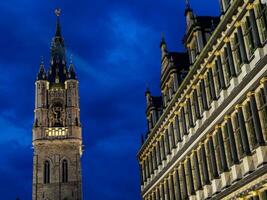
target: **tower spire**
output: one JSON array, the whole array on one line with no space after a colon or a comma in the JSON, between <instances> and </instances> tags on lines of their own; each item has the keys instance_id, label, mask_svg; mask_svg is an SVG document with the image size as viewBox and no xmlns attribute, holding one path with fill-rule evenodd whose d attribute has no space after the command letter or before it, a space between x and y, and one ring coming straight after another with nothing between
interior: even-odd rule
<instances>
[{"instance_id":1,"label":"tower spire","mask_svg":"<svg viewBox=\"0 0 267 200\"><path fill-rule=\"evenodd\" d=\"M58 8L55 10L56 20L56 28L55 35L52 41L51 48L51 61L48 78L49 82L53 84L57 82L57 83L61 83L56 85L64 86L63 85L67 77L66 58L65 51L64 40L61 33L60 19L59 19L61 14L61 10L62 9Z\"/></svg>"},{"instance_id":2,"label":"tower spire","mask_svg":"<svg viewBox=\"0 0 267 200\"><path fill-rule=\"evenodd\" d=\"M57 17L56 30L55 37L61 37L61 33L60 22L61 9L59 8L58 7L55 11L55 14Z\"/></svg>"}]
</instances>

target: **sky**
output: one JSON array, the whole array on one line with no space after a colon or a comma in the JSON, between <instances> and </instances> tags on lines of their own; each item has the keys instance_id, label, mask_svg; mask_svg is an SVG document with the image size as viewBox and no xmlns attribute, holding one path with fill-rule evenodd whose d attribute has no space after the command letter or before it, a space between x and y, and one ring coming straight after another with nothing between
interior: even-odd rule
<instances>
[{"instance_id":1,"label":"sky","mask_svg":"<svg viewBox=\"0 0 267 200\"><path fill-rule=\"evenodd\" d=\"M170 51L183 51L182 39L185 31L185 20L184 16L185 0L99 0L95 1L83 0L9 0L0 2L0 70L0 154L1 158L0 167L0 188L1 200L12 200L20 196L20 200L31 200L32 178L32 129L34 113L34 84L42 55L45 59L45 64L48 69L50 54L50 44L55 32L56 18L54 14L55 8L61 7L61 25L68 56L73 55L73 60L79 81L81 108L81 120L83 128L83 142L86 148L82 158L83 194L85 200L140 200L140 177L136 155L140 146L140 135L146 132L145 105L145 90L148 85L154 95L159 95L160 77L160 51L159 46L162 32L164 34ZM218 0L191 0L191 6L198 15L219 15L219 9Z\"/></svg>"}]
</instances>

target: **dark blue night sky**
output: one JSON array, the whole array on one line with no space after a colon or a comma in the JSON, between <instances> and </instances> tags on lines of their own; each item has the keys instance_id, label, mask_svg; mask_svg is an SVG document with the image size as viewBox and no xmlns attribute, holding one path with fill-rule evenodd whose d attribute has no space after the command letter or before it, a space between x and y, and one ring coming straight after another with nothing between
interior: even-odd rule
<instances>
[{"instance_id":1,"label":"dark blue night sky","mask_svg":"<svg viewBox=\"0 0 267 200\"><path fill-rule=\"evenodd\" d=\"M184 50L181 43L185 27L184 9L185 5L184 0L99 0L95 1L85 0L1 0L0 5L0 103L0 153L1 157L0 168L0 200L12 200L19 196L21 200L31 200L32 162L32 148L31 144L34 102L34 83L39 67L41 55L45 57L46 69L48 66L50 45L55 29L56 18L53 10L58 7L62 8L61 24L68 55L72 54L80 85L81 112L85 150L83 157L83 191L85 200L140 200L139 171L136 158L137 152L140 146L140 135L146 131L145 108L145 99L144 94L147 84L151 89L153 94L159 94L160 60L160 51L159 47L161 32L165 33L168 48L172 50ZM192 7L199 15L218 15L219 11L218 0L191 0Z\"/></svg>"}]
</instances>

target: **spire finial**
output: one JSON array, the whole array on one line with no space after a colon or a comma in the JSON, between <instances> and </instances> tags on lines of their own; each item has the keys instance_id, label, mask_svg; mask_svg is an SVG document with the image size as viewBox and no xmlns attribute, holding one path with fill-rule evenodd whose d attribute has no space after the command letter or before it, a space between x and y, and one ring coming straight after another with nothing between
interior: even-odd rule
<instances>
[{"instance_id":1,"label":"spire finial","mask_svg":"<svg viewBox=\"0 0 267 200\"><path fill-rule=\"evenodd\" d=\"M165 42L165 33L163 32L161 32L161 38L162 42Z\"/></svg>"},{"instance_id":2,"label":"spire finial","mask_svg":"<svg viewBox=\"0 0 267 200\"><path fill-rule=\"evenodd\" d=\"M44 65L44 56L41 56L40 61L41 61L41 65Z\"/></svg>"},{"instance_id":3,"label":"spire finial","mask_svg":"<svg viewBox=\"0 0 267 200\"><path fill-rule=\"evenodd\" d=\"M190 8L190 0L186 0L186 8Z\"/></svg>"},{"instance_id":4,"label":"spire finial","mask_svg":"<svg viewBox=\"0 0 267 200\"><path fill-rule=\"evenodd\" d=\"M56 9L55 10L55 15L57 16L56 31L56 37L61 37L61 33L60 22L59 18L61 14L61 10L62 9L58 8Z\"/></svg>"},{"instance_id":5,"label":"spire finial","mask_svg":"<svg viewBox=\"0 0 267 200\"><path fill-rule=\"evenodd\" d=\"M70 54L70 64L73 64L73 54Z\"/></svg>"},{"instance_id":6,"label":"spire finial","mask_svg":"<svg viewBox=\"0 0 267 200\"><path fill-rule=\"evenodd\" d=\"M56 8L55 10L55 14L58 18L61 14L61 9L60 8Z\"/></svg>"},{"instance_id":7,"label":"spire finial","mask_svg":"<svg viewBox=\"0 0 267 200\"><path fill-rule=\"evenodd\" d=\"M185 15L186 17L187 13L191 11L192 13L192 10L190 4L190 0L186 0L186 6L185 11Z\"/></svg>"},{"instance_id":8,"label":"spire finial","mask_svg":"<svg viewBox=\"0 0 267 200\"><path fill-rule=\"evenodd\" d=\"M148 84L146 84L146 94L150 93L150 89Z\"/></svg>"},{"instance_id":9,"label":"spire finial","mask_svg":"<svg viewBox=\"0 0 267 200\"><path fill-rule=\"evenodd\" d=\"M165 34L164 32L161 32L161 39L160 48L161 46L161 49L164 44L166 47Z\"/></svg>"}]
</instances>

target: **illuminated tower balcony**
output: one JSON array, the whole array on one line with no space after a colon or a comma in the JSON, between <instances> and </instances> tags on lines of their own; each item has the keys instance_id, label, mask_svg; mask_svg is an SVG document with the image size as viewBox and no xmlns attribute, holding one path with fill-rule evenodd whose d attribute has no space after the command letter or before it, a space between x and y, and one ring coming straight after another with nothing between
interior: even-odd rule
<instances>
[{"instance_id":1,"label":"illuminated tower balcony","mask_svg":"<svg viewBox=\"0 0 267 200\"><path fill-rule=\"evenodd\" d=\"M81 132L81 127L77 126L71 126L67 127L34 127L33 130L33 141L39 140L43 140L60 139L66 139L64 138L73 139L77 139L81 140L82 139Z\"/></svg>"},{"instance_id":2,"label":"illuminated tower balcony","mask_svg":"<svg viewBox=\"0 0 267 200\"><path fill-rule=\"evenodd\" d=\"M45 136L48 137L66 137L68 134L68 128L66 127L54 127L52 128L46 128L45 131Z\"/></svg>"}]
</instances>

